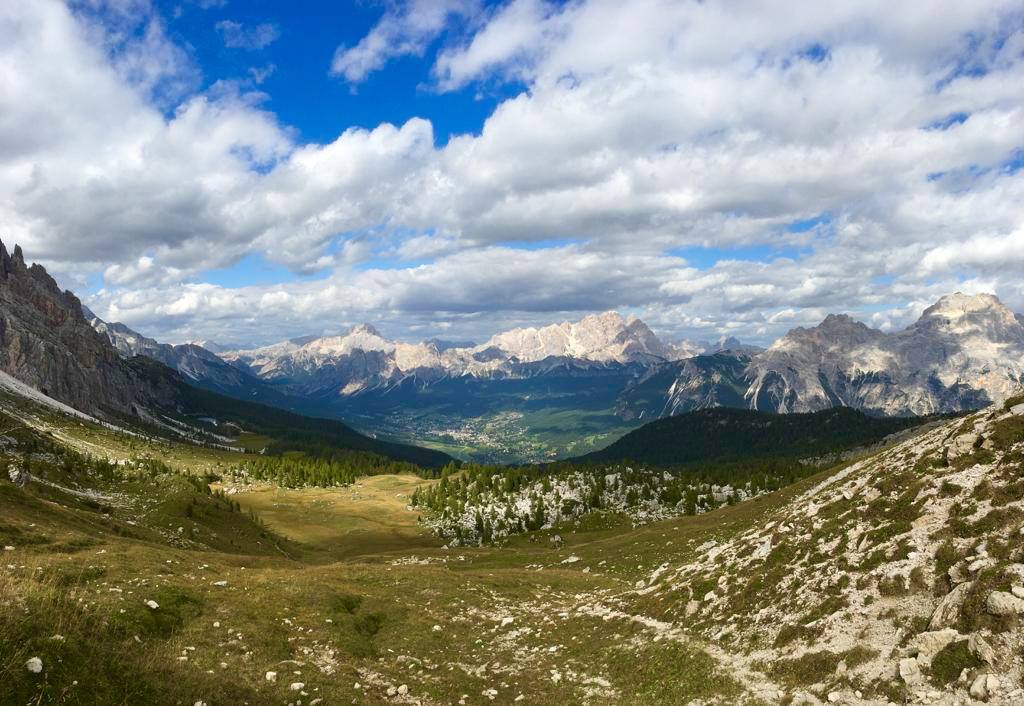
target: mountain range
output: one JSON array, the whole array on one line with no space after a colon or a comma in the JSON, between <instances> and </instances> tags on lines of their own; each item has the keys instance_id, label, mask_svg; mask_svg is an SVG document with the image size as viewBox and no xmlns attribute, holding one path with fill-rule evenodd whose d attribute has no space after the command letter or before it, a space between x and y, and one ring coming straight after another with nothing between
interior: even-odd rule
<instances>
[{"instance_id":1,"label":"mountain range","mask_svg":"<svg viewBox=\"0 0 1024 706\"><path fill-rule=\"evenodd\" d=\"M778 412L809 412L842 405L882 415L926 414L965 410L1004 400L1024 379L1024 317L1011 311L994 296L955 294L942 297L908 328L891 333L873 329L843 314L827 316L817 327L796 328L764 350L730 339L717 346L663 342L639 319L609 312L540 328L522 328L500 333L481 345L445 345L435 340L414 344L389 340L369 324L358 325L342 335L300 339L249 350L222 351L218 356L196 346L163 346L118 324L93 323L122 353L148 355L176 368L192 380L221 389L259 389L260 380L286 396L348 408L359 407L336 400L396 395L404 386L423 391L462 378L477 380L581 377L624 378L616 400L617 415L623 419L650 419L708 407L731 406ZM217 361L230 363L238 373L232 374Z\"/></svg>"},{"instance_id":2,"label":"mountain range","mask_svg":"<svg viewBox=\"0 0 1024 706\"><path fill-rule=\"evenodd\" d=\"M544 327L519 328L497 334L481 344L434 339L415 344L392 340L367 323L339 335L301 338L253 349L212 351L197 344L165 345L118 323L104 322L56 284L40 265L28 266L19 247L11 255L0 243L0 369L74 407L96 414L129 414L141 407L173 405L177 394L166 378L157 384L129 362L139 356L157 361L180 374L181 381L222 395L309 415L344 420L369 434L428 445L464 457L503 461L542 460L593 452L644 422L699 409L731 407L786 413L848 407L876 415L903 416L962 411L1004 401L1024 380L1024 319L990 294L943 296L906 329L884 333L843 314L828 315L818 326L794 329L763 350L729 338L714 344L663 341L641 320L611 311Z\"/></svg>"}]
</instances>

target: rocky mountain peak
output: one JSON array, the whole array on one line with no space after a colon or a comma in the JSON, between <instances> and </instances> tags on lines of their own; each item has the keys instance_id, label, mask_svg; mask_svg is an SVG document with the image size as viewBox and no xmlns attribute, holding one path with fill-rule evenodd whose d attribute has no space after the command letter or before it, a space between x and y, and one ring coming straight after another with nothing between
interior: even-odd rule
<instances>
[{"instance_id":1,"label":"rocky mountain peak","mask_svg":"<svg viewBox=\"0 0 1024 706\"><path fill-rule=\"evenodd\" d=\"M1009 310L996 295L988 293L981 293L972 295L957 292L941 297L923 312L923 316L944 316L948 318L958 318L971 313L986 311L1004 312Z\"/></svg>"},{"instance_id":2,"label":"rocky mountain peak","mask_svg":"<svg viewBox=\"0 0 1024 706\"><path fill-rule=\"evenodd\" d=\"M1021 326L1018 316L1002 303L996 296L989 294L968 295L959 292L943 297L925 310L919 320L911 328L922 328L939 329L960 334L982 333L998 338L1007 335L1015 338L1024 334L1024 329L1017 331Z\"/></svg>"},{"instance_id":3,"label":"rocky mountain peak","mask_svg":"<svg viewBox=\"0 0 1024 706\"><path fill-rule=\"evenodd\" d=\"M668 359L672 353L642 321L635 317L624 317L614 310L602 313L587 315L577 322L565 322L540 328L529 327L510 330L496 335L484 344L484 348L495 347L522 361L538 361L548 357L568 357L598 361L632 362L642 358Z\"/></svg>"},{"instance_id":4,"label":"rocky mountain peak","mask_svg":"<svg viewBox=\"0 0 1024 706\"><path fill-rule=\"evenodd\" d=\"M380 332L371 324L367 322L365 322L352 327L349 332L349 335L358 335L363 334L383 338Z\"/></svg>"},{"instance_id":5,"label":"rocky mountain peak","mask_svg":"<svg viewBox=\"0 0 1024 706\"><path fill-rule=\"evenodd\" d=\"M27 266L21 246L15 246L11 254L0 241L0 369L27 384L80 410L101 414L108 411L127 412L150 392L123 366L117 353L105 337L93 330L77 297L69 291L62 291L42 265Z\"/></svg>"}]
</instances>

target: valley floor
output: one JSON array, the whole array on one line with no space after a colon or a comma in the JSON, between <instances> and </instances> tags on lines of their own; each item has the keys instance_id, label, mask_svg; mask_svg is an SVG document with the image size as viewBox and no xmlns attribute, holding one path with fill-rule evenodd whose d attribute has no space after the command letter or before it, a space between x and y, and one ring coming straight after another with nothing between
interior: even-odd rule
<instances>
[{"instance_id":1,"label":"valley floor","mask_svg":"<svg viewBox=\"0 0 1024 706\"><path fill-rule=\"evenodd\" d=\"M925 623L946 594L931 588L936 573L929 536L948 513L949 502L917 505L888 531L900 508L877 506L890 517L852 534L845 520L866 523L855 497L866 507L941 483L940 476L958 473L958 489L970 491L996 460L978 457L972 465L938 471L917 463L961 429L948 425L863 462L825 472L774 494L701 515L635 528L619 517L595 515L559 533L564 543L551 542L552 531L520 536L497 548L446 548L422 529L407 502L420 478L380 475L337 490L219 487L211 494L180 472L212 471L231 464L231 453L174 445L158 446L83 424L68 425L37 411L29 415L35 428L48 426L72 447L108 449L115 459L157 455L179 472L146 474L129 464L112 473L74 471L49 451L27 455L35 478L23 488L0 479L0 699L9 704L592 704L969 703L975 675L1000 674L983 697L991 703L1020 703L1020 632L1014 623L956 623L933 630ZM951 656L956 674L939 676L931 657L962 640L964 653ZM993 534L989 571L1019 563L1018 548L997 549ZM923 660L912 640L943 628L951 630L928 643L946 642ZM977 636L1000 653L989 669L977 657ZM970 541L957 541L949 565L978 550ZM1018 531L1017 512L989 532ZM986 583L986 590L1002 587L1003 575L984 574ZM4 458L9 469L23 462L10 448ZM922 476L906 482L896 465Z\"/></svg>"}]
</instances>

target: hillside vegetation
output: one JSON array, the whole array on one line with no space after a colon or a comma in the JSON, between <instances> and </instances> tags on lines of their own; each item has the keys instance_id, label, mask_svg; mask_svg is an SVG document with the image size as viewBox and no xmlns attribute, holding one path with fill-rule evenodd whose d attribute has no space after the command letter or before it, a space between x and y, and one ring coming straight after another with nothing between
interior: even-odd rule
<instances>
[{"instance_id":1,"label":"hillside vegetation","mask_svg":"<svg viewBox=\"0 0 1024 706\"><path fill-rule=\"evenodd\" d=\"M371 476L342 487L289 489L265 482L232 483L228 471L253 456L226 449L150 440L5 397L0 440L0 588L0 679L7 702L42 704L424 704L674 704L713 705L956 703L1020 704L1023 696L1019 655L1024 651L1024 562L1020 542L1024 504L1024 400L926 428L904 440L776 489L699 513L636 525L627 512L591 513L572 526L509 537L502 547L444 547L419 523L409 497L460 477Z\"/></svg>"},{"instance_id":2,"label":"hillside vegetation","mask_svg":"<svg viewBox=\"0 0 1024 706\"><path fill-rule=\"evenodd\" d=\"M678 467L726 463L753 458L805 459L825 456L879 441L885 437L919 425L929 420L921 417L874 417L844 406L811 413L777 414L742 409L722 408L705 409L654 421L627 434L604 449L582 456L578 461L601 462L629 461L663 467Z\"/></svg>"},{"instance_id":3,"label":"hillside vegetation","mask_svg":"<svg viewBox=\"0 0 1024 706\"><path fill-rule=\"evenodd\" d=\"M506 469L467 465L455 476L444 475L439 483L416 493L412 504L425 513L427 524L442 537L456 545L495 542L515 534L577 525L588 514L626 516L634 525L705 512L772 492L884 443L891 436L935 421L922 418L877 419L846 408L801 415L780 415L746 410L710 409L649 423L602 451L574 461Z\"/></svg>"}]
</instances>

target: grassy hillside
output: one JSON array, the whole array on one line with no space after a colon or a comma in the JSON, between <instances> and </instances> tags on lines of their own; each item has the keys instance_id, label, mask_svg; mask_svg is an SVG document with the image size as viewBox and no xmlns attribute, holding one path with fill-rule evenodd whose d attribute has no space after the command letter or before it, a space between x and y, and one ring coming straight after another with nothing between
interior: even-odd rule
<instances>
[{"instance_id":1,"label":"grassy hillside","mask_svg":"<svg viewBox=\"0 0 1024 706\"><path fill-rule=\"evenodd\" d=\"M990 704L1017 704L1024 696L1019 656L1024 636L1013 599L1024 581L1021 528L1024 415L993 409L947 423L871 456L842 464L776 491L712 510L635 527L628 516L612 512L587 516L574 526L513 536L504 547L445 547L427 533L408 504L415 477L378 476L338 489L281 489L268 484L233 484L224 473L248 457L238 452L148 440L0 398L9 415L0 417L0 702L23 704L351 704L680 704L738 706L810 703L870 704L968 702L971 688ZM9 480L12 468L31 470L24 487ZM207 473L221 477L208 492Z\"/></svg>"},{"instance_id":2,"label":"grassy hillside","mask_svg":"<svg viewBox=\"0 0 1024 706\"><path fill-rule=\"evenodd\" d=\"M887 436L919 425L928 420L919 418L884 418L868 416L856 410L841 407L812 413L782 415L741 409L721 408L701 410L657 420L627 434L604 449L580 457L577 461L601 463L628 461L664 467L679 467L765 458L794 459L819 457L878 442Z\"/></svg>"}]
</instances>

